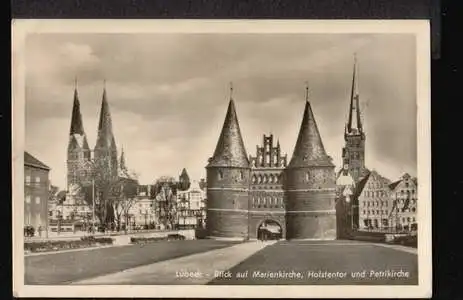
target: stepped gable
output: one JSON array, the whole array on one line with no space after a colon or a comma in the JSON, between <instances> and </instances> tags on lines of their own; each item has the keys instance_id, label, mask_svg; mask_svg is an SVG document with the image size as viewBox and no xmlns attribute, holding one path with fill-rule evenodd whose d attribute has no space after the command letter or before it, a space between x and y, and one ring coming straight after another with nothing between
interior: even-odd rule
<instances>
[{"instance_id":1,"label":"stepped gable","mask_svg":"<svg viewBox=\"0 0 463 300\"><path fill-rule=\"evenodd\" d=\"M249 168L249 162L244 145L235 108L234 100L230 99L228 108L221 132L213 157L209 159L209 163L207 167L230 167Z\"/></svg>"},{"instance_id":2,"label":"stepped gable","mask_svg":"<svg viewBox=\"0 0 463 300\"><path fill-rule=\"evenodd\" d=\"M295 168L317 166L335 167L331 159L326 153L311 107L310 103L307 99L305 106L304 112L297 141L294 150L292 158L287 168Z\"/></svg>"}]
</instances>

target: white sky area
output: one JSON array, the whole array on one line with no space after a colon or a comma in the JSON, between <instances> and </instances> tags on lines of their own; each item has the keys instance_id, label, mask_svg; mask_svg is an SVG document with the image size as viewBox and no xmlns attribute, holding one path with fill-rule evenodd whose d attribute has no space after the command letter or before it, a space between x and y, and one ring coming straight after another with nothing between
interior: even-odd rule
<instances>
[{"instance_id":1,"label":"white sky area","mask_svg":"<svg viewBox=\"0 0 463 300\"><path fill-rule=\"evenodd\" d=\"M353 64L353 54L357 52L360 98L366 135L366 166L395 181L406 172L416 177L416 55L414 35L400 34L332 34L328 35L316 34L42 34L28 36L26 68L26 150L50 167L52 184L65 188L66 156L73 99L74 77L78 77L78 88L84 127L90 147L94 148L104 79L105 79L116 142L119 148L123 145L128 167L138 174L141 183L148 184L165 175L177 177L185 166L193 181L205 177L205 167L216 146L229 101L229 83L233 81L233 93L242 134L248 154L255 155L256 145L261 144L263 134L273 133L275 140L279 138L282 149L290 158L296 141L304 107L305 82L309 83L311 103L325 148L339 169L341 165L344 126L347 119Z\"/></svg>"}]
</instances>

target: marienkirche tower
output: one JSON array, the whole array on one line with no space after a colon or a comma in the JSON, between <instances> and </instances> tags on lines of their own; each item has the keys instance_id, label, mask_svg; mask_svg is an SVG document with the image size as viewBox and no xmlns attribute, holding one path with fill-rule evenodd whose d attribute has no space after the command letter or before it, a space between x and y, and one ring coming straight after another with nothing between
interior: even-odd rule
<instances>
[{"instance_id":1,"label":"marienkirche tower","mask_svg":"<svg viewBox=\"0 0 463 300\"><path fill-rule=\"evenodd\" d=\"M77 87L77 79L75 83L72 112L67 153L67 185L65 188L69 191L70 186L80 184L86 177L90 167L91 156L91 152L84 129L80 107L79 97Z\"/></svg>"}]
</instances>

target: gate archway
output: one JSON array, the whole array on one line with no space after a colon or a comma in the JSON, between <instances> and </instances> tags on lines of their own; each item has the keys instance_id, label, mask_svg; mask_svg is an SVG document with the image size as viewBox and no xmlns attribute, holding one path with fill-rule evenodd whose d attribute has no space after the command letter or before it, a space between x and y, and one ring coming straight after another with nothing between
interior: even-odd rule
<instances>
[{"instance_id":1,"label":"gate archway","mask_svg":"<svg viewBox=\"0 0 463 300\"><path fill-rule=\"evenodd\" d=\"M257 228L257 239L260 240L278 240L282 239L283 235L283 228L279 222L272 219L267 219L263 221L262 221Z\"/></svg>"}]
</instances>

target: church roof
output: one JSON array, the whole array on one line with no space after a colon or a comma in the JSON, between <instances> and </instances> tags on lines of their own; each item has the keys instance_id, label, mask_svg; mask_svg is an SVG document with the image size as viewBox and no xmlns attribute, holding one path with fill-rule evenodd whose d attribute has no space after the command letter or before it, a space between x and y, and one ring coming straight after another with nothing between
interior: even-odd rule
<instances>
[{"instance_id":1,"label":"church roof","mask_svg":"<svg viewBox=\"0 0 463 300\"><path fill-rule=\"evenodd\" d=\"M181 173L180 176L180 177L184 179L189 180L189 176L187 172L186 168L183 168Z\"/></svg>"},{"instance_id":2,"label":"church roof","mask_svg":"<svg viewBox=\"0 0 463 300\"><path fill-rule=\"evenodd\" d=\"M334 166L330 158L326 153L314 116L310 103L307 98L306 100L305 107L299 133L291 161L288 166L288 168L306 167L313 166Z\"/></svg>"},{"instance_id":3,"label":"church roof","mask_svg":"<svg viewBox=\"0 0 463 300\"><path fill-rule=\"evenodd\" d=\"M394 190L397 186L402 180L401 178L400 180L398 180L390 184L389 183L389 188L392 190Z\"/></svg>"},{"instance_id":4,"label":"church roof","mask_svg":"<svg viewBox=\"0 0 463 300\"><path fill-rule=\"evenodd\" d=\"M24 155L24 165L38 168L46 170L50 170L50 167L49 167L39 160L27 152L25 150Z\"/></svg>"},{"instance_id":5,"label":"church roof","mask_svg":"<svg viewBox=\"0 0 463 300\"><path fill-rule=\"evenodd\" d=\"M98 134L95 149L99 148L108 149L116 149L116 145L115 140L113 133L112 122L109 106L107 99L106 88L104 88L103 92L101 108L98 129Z\"/></svg>"},{"instance_id":6,"label":"church roof","mask_svg":"<svg viewBox=\"0 0 463 300\"><path fill-rule=\"evenodd\" d=\"M79 100L77 88L74 91L74 96L72 112L70 130L70 135L78 134L80 135L84 135L85 133L84 131L82 117L80 109L80 102Z\"/></svg>"},{"instance_id":7,"label":"church roof","mask_svg":"<svg viewBox=\"0 0 463 300\"><path fill-rule=\"evenodd\" d=\"M235 108L234 100L231 98L230 100L220 136L213 155L209 160L208 167L236 167L249 168L249 162L244 145Z\"/></svg>"},{"instance_id":8,"label":"church roof","mask_svg":"<svg viewBox=\"0 0 463 300\"><path fill-rule=\"evenodd\" d=\"M362 132L362 125L360 113L359 96L358 85L358 81L356 77L357 69L357 61L355 56L354 58L354 67L352 81L351 94L350 99L349 114L347 126L347 133L353 133L357 134Z\"/></svg>"}]
</instances>

